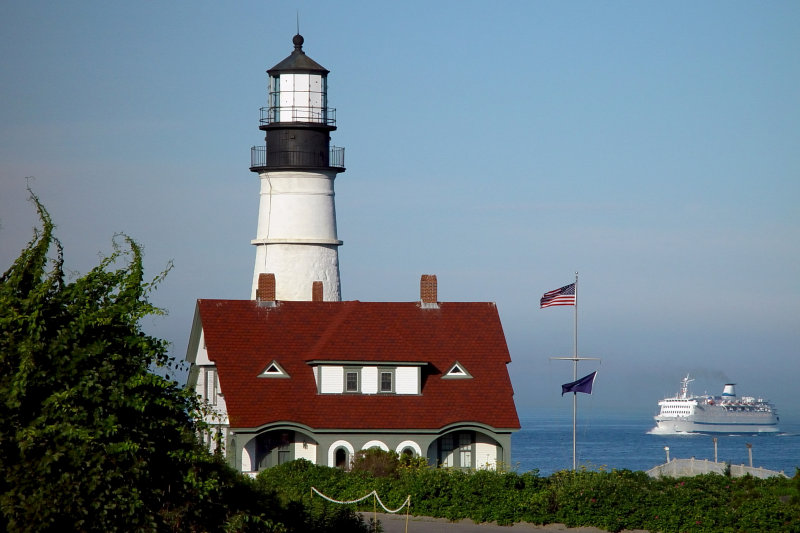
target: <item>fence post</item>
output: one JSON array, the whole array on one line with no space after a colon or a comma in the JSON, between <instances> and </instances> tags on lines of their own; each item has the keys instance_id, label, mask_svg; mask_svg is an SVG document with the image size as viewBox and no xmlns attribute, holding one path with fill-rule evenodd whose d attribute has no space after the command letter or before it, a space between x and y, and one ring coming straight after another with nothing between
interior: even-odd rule
<instances>
[{"instance_id":1,"label":"fence post","mask_svg":"<svg viewBox=\"0 0 800 533\"><path fill-rule=\"evenodd\" d=\"M406 516L405 533L408 533L408 524L410 511L411 501L411 495L409 494L407 498L407 511Z\"/></svg>"}]
</instances>

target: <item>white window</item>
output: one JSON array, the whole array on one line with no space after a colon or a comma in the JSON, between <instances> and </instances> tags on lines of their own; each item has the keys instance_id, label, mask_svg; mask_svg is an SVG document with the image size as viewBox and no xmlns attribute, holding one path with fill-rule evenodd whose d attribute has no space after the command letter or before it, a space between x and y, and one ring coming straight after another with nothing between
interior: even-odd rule
<instances>
[{"instance_id":1,"label":"white window","mask_svg":"<svg viewBox=\"0 0 800 533\"><path fill-rule=\"evenodd\" d=\"M210 403L209 404L213 406L217 405L217 397L219 393L218 377L214 368L205 368L203 398Z\"/></svg>"},{"instance_id":2,"label":"white window","mask_svg":"<svg viewBox=\"0 0 800 533\"><path fill-rule=\"evenodd\" d=\"M441 466L446 467L453 467L453 434L449 434L442 437L440 441L440 462Z\"/></svg>"},{"instance_id":3,"label":"white window","mask_svg":"<svg viewBox=\"0 0 800 533\"><path fill-rule=\"evenodd\" d=\"M461 433L459 436L459 465L463 468L470 468L472 465L472 436L468 433Z\"/></svg>"}]
</instances>

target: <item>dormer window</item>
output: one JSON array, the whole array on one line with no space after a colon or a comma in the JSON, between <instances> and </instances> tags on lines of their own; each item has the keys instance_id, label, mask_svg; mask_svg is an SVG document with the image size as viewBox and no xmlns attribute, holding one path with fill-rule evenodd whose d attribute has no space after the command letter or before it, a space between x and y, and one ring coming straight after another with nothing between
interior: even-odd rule
<instances>
[{"instance_id":1,"label":"dormer window","mask_svg":"<svg viewBox=\"0 0 800 533\"><path fill-rule=\"evenodd\" d=\"M359 369L347 369L345 372L345 379L344 388L345 392L352 393L357 393L360 391L359 384Z\"/></svg>"},{"instance_id":2,"label":"dormer window","mask_svg":"<svg viewBox=\"0 0 800 533\"><path fill-rule=\"evenodd\" d=\"M289 376L287 372L274 359L264 370L258 377L267 377L288 378Z\"/></svg>"},{"instance_id":3,"label":"dormer window","mask_svg":"<svg viewBox=\"0 0 800 533\"><path fill-rule=\"evenodd\" d=\"M465 367L457 361L450 367L450 369L441 377L444 379L468 379L472 378L471 374L467 371Z\"/></svg>"},{"instance_id":4,"label":"dormer window","mask_svg":"<svg viewBox=\"0 0 800 533\"><path fill-rule=\"evenodd\" d=\"M381 369L379 373L379 393L394 393L394 371L390 369Z\"/></svg>"},{"instance_id":5,"label":"dormer window","mask_svg":"<svg viewBox=\"0 0 800 533\"><path fill-rule=\"evenodd\" d=\"M390 363L385 362L313 360L307 362L312 368L318 392L322 394L403 395L421 395L422 383L422 368L427 363L411 362Z\"/></svg>"}]
</instances>

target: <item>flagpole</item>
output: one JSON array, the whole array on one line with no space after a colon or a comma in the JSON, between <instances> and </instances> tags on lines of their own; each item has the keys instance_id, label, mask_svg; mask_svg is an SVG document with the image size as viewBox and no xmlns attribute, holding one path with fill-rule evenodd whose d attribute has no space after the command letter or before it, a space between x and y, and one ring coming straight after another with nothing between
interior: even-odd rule
<instances>
[{"instance_id":1,"label":"flagpole","mask_svg":"<svg viewBox=\"0 0 800 533\"><path fill-rule=\"evenodd\" d=\"M573 355L570 357L550 357L551 360L568 360L573 361L573 383L567 385L577 385L578 377L578 362L582 360L600 360L600 358L588 357L579 357L578 352L578 273L576 270L574 285L568 285L555 290L546 292L541 299L541 306L544 307L552 305L574 305L574 332ZM577 469L577 392L581 389L569 387L573 394L573 421L572 425L573 443L572 447L573 455L573 471ZM566 386L562 386L562 396L568 390L565 390ZM589 393L591 393L591 382L589 385ZM572 289L571 293L567 289ZM572 295L571 300L568 295ZM581 390L581 392L586 392L586 390ZM592 375L592 383L594 378ZM583 382L580 386L584 386Z\"/></svg>"},{"instance_id":2,"label":"flagpole","mask_svg":"<svg viewBox=\"0 0 800 533\"><path fill-rule=\"evenodd\" d=\"M573 382L578 379L578 310L578 273L576 270L575 277L575 287L574 324L574 329L573 378ZM577 407L577 391L573 391L573 425L572 429L573 435L573 471L576 471L576 429Z\"/></svg>"},{"instance_id":3,"label":"flagpole","mask_svg":"<svg viewBox=\"0 0 800 533\"><path fill-rule=\"evenodd\" d=\"M575 277L575 294L574 317L574 356L577 360L578 354L578 273L576 270ZM573 377L577 380L577 361L576 361L574 370L575 372Z\"/></svg>"}]
</instances>

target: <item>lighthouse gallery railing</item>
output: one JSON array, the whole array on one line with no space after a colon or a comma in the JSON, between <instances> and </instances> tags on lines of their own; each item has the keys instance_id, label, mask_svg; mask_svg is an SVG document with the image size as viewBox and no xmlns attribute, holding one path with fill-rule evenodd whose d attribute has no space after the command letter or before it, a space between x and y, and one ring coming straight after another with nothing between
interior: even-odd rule
<instances>
[{"instance_id":1,"label":"lighthouse gallery railing","mask_svg":"<svg viewBox=\"0 0 800 533\"><path fill-rule=\"evenodd\" d=\"M324 154L304 151L290 151L270 152L268 159L266 146L253 146L251 149L251 160L250 169L256 169L272 167L295 166L326 168L329 167L344 168L344 147L339 147L331 146L327 159Z\"/></svg>"}]
</instances>

